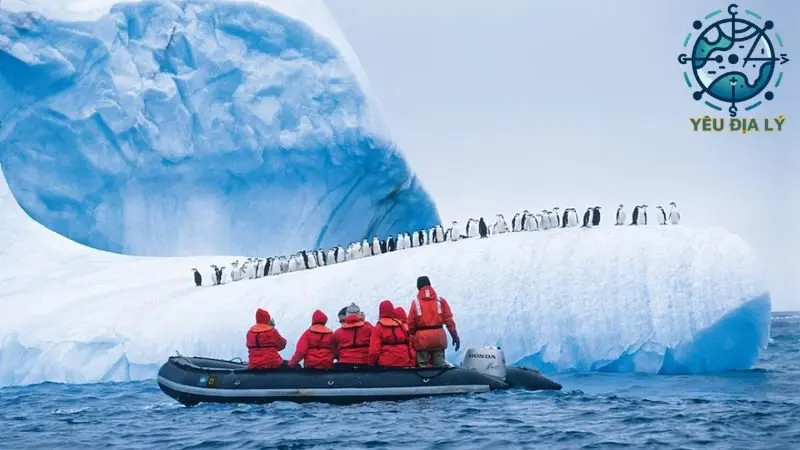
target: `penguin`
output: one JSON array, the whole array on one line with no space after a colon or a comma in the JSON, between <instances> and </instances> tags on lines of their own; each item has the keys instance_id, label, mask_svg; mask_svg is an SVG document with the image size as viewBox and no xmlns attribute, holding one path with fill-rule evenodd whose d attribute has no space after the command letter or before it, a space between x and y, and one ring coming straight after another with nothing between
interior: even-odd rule
<instances>
[{"instance_id":1,"label":"penguin","mask_svg":"<svg viewBox=\"0 0 800 450\"><path fill-rule=\"evenodd\" d=\"M444 241L446 241L450 240L451 229L448 229L444 234Z\"/></svg>"},{"instance_id":2,"label":"penguin","mask_svg":"<svg viewBox=\"0 0 800 450\"><path fill-rule=\"evenodd\" d=\"M647 225L648 220L647 213L647 205L641 205L639 223L642 225Z\"/></svg>"},{"instance_id":3,"label":"penguin","mask_svg":"<svg viewBox=\"0 0 800 450\"><path fill-rule=\"evenodd\" d=\"M526 208L525 210L523 210L521 214L521 218L520 231L528 231L529 229L529 225L528 220L529 216L529 212Z\"/></svg>"},{"instance_id":4,"label":"penguin","mask_svg":"<svg viewBox=\"0 0 800 450\"><path fill-rule=\"evenodd\" d=\"M264 262L264 274L265 278L269 274L273 264L274 264L276 259L271 256Z\"/></svg>"},{"instance_id":5,"label":"penguin","mask_svg":"<svg viewBox=\"0 0 800 450\"><path fill-rule=\"evenodd\" d=\"M362 252L362 256L365 257L373 256L372 250L369 242L367 239L363 239L361 246Z\"/></svg>"},{"instance_id":6,"label":"penguin","mask_svg":"<svg viewBox=\"0 0 800 450\"><path fill-rule=\"evenodd\" d=\"M237 259L236 261L235 261L231 263L230 274L231 281L234 282L239 281L241 277L241 273L239 269L239 263Z\"/></svg>"},{"instance_id":7,"label":"penguin","mask_svg":"<svg viewBox=\"0 0 800 450\"><path fill-rule=\"evenodd\" d=\"M423 229L418 232L418 246L424 246L427 240L427 235L426 230Z\"/></svg>"},{"instance_id":8,"label":"penguin","mask_svg":"<svg viewBox=\"0 0 800 450\"><path fill-rule=\"evenodd\" d=\"M466 234L468 238L476 237L478 235L477 224L474 219L470 218L467 223L466 228Z\"/></svg>"},{"instance_id":9,"label":"penguin","mask_svg":"<svg viewBox=\"0 0 800 450\"><path fill-rule=\"evenodd\" d=\"M438 237L439 241L437 242L441 243L446 241L445 235L445 231L442 225L440 224L436 226L436 230Z\"/></svg>"},{"instance_id":10,"label":"penguin","mask_svg":"<svg viewBox=\"0 0 800 450\"><path fill-rule=\"evenodd\" d=\"M508 232L508 227L506 222L502 214L497 214L495 223L492 230L493 235L499 234L503 234ZM512 230L513 228L513 217L512 219Z\"/></svg>"},{"instance_id":11,"label":"penguin","mask_svg":"<svg viewBox=\"0 0 800 450\"><path fill-rule=\"evenodd\" d=\"M451 227L449 231L449 240L453 242L458 241L461 236L458 222L457 221L453 221L451 225Z\"/></svg>"},{"instance_id":12,"label":"penguin","mask_svg":"<svg viewBox=\"0 0 800 450\"><path fill-rule=\"evenodd\" d=\"M335 248L335 263L340 263L345 261L346 252L343 246L340 245Z\"/></svg>"},{"instance_id":13,"label":"penguin","mask_svg":"<svg viewBox=\"0 0 800 450\"><path fill-rule=\"evenodd\" d=\"M219 268L219 283L217 284L224 284L229 277L226 277L226 271L225 273L226 266L223 266Z\"/></svg>"},{"instance_id":14,"label":"penguin","mask_svg":"<svg viewBox=\"0 0 800 450\"><path fill-rule=\"evenodd\" d=\"M195 268L192 269L192 270L194 274L194 281L196 286L198 287L202 285L202 277L199 271Z\"/></svg>"},{"instance_id":15,"label":"penguin","mask_svg":"<svg viewBox=\"0 0 800 450\"><path fill-rule=\"evenodd\" d=\"M511 231L513 232L517 232L521 230L521 224L520 213L516 213L512 218L512 227Z\"/></svg>"},{"instance_id":16,"label":"penguin","mask_svg":"<svg viewBox=\"0 0 800 450\"><path fill-rule=\"evenodd\" d=\"M583 217L583 222L582 227L587 228L588 228L592 227L592 220L593 210L590 206L586 211Z\"/></svg>"},{"instance_id":17,"label":"penguin","mask_svg":"<svg viewBox=\"0 0 800 450\"><path fill-rule=\"evenodd\" d=\"M306 268L309 269L313 269L319 266L316 255L316 252L313 250L308 250L307 252L306 250L307 259L308 263Z\"/></svg>"},{"instance_id":18,"label":"penguin","mask_svg":"<svg viewBox=\"0 0 800 450\"><path fill-rule=\"evenodd\" d=\"M563 213L563 216L561 222L561 228L565 228L568 226L569 222L569 213L571 209L572 208L566 208Z\"/></svg>"},{"instance_id":19,"label":"penguin","mask_svg":"<svg viewBox=\"0 0 800 450\"><path fill-rule=\"evenodd\" d=\"M553 213L553 217L554 221L553 226L555 228L560 228L561 226L561 217L559 213L560 208L558 207L553 207L552 211Z\"/></svg>"},{"instance_id":20,"label":"penguin","mask_svg":"<svg viewBox=\"0 0 800 450\"><path fill-rule=\"evenodd\" d=\"M657 206L657 216L658 224L661 225L667 225L667 216L662 206Z\"/></svg>"},{"instance_id":21,"label":"penguin","mask_svg":"<svg viewBox=\"0 0 800 450\"><path fill-rule=\"evenodd\" d=\"M379 247L382 255L383 254L387 252L387 244L386 240L381 239L380 241L379 239Z\"/></svg>"},{"instance_id":22,"label":"penguin","mask_svg":"<svg viewBox=\"0 0 800 450\"><path fill-rule=\"evenodd\" d=\"M601 207L596 205L593 209L592 222L592 226L599 226L601 221L601 215L600 211Z\"/></svg>"},{"instance_id":23,"label":"penguin","mask_svg":"<svg viewBox=\"0 0 800 450\"><path fill-rule=\"evenodd\" d=\"M404 248L406 248L407 249L412 247L411 242L411 237L409 233L405 233L403 237L404 239Z\"/></svg>"},{"instance_id":24,"label":"penguin","mask_svg":"<svg viewBox=\"0 0 800 450\"><path fill-rule=\"evenodd\" d=\"M212 285L218 285L219 283L218 277L217 275L219 268L215 265L209 265L212 270Z\"/></svg>"},{"instance_id":25,"label":"penguin","mask_svg":"<svg viewBox=\"0 0 800 450\"><path fill-rule=\"evenodd\" d=\"M639 225L640 206L636 205L638 206L635 206L632 212L631 222L630 225Z\"/></svg>"},{"instance_id":26,"label":"penguin","mask_svg":"<svg viewBox=\"0 0 800 450\"><path fill-rule=\"evenodd\" d=\"M431 243L439 243L439 237L437 227L432 227L430 230L430 239Z\"/></svg>"},{"instance_id":27,"label":"penguin","mask_svg":"<svg viewBox=\"0 0 800 450\"><path fill-rule=\"evenodd\" d=\"M309 262L309 258L307 252L303 250L299 252L299 254L302 259L302 263L304 267L304 269L310 269Z\"/></svg>"},{"instance_id":28,"label":"penguin","mask_svg":"<svg viewBox=\"0 0 800 450\"><path fill-rule=\"evenodd\" d=\"M380 240L376 237L374 237L372 243L371 249L371 253L374 255L378 255L382 254L381 245Z\"/></svg>"},{"instance_id":29,"label":"penguin","mask_svg":"<svg viewBox=\"0 0 800 450\"><path fill-rule=\"evenodd\" d=\"M337 253L338 249L337 247L333 247L328 250L327 255L327 265L334 264L338 262L337 259Z\"/></svg>"},{"instance_id":30,"label":"penguin","mask_svg":"<svg viewBox=\"0 0 800 450\"><path fill-rule=\"evenodd\" d=\"M624 205L620 204L618 207L616 214L616 220L615 224L616 226L620 226L625 224L626 216L626 214L624 210Z\"/></svg>"},{"instance_id":31,"label":"penguin","mask_svg":"<svg viewBox=\"0 0 800 450\"><path fill-rule=\"evenodd\" d=\"M317 252L318 267L319 266L326 266L328 262L327 259L327 254L321 247Z\"/></svg>"},{"instance_id":32,"label":"penguin","mask_svg":"<svg viewBox=\"0 0 800 450\"><path fill-rule=\"evenodd\" d=\"M280 260L280 266L279 264L278 274L283 274L288 272L289 266L289 260L286 256L281 256L279 260Z\"/></svg>"},{"instance_id":33,"label":"penguin","mask_svg":"<svg viewBox=\"0 0 800 450\"><path fill-rule=\"evenodd\" d=\"M572 227L576 227L580 226L580 220L576 209L575 208L571 208L571 218L570 222Z\"/></svg>"},{"instance_id":34,"label":"penguin","mask_svg":"<svg viewBox=\"0 0 800 450\"><path fill-rule=\"evenodd\" d=\"M220 267L215 266L214 265L215 269L216 284L221 286L222 282L224 266L220 268Z\"/></svg>"},{"instance_id":35,"label":"penguin","mask_svg":"<svg viewBox=\"0 0 800 450\"><path fill-rule=\"evenodd\" d=\"M670 202L669 220L670 224L674 225L678 225L680 221L680 214L678 210L677 211L677 206L675 202Z\"/></svg>"},{"instance_id":36,"label":"penguin","mask_svg":"<svg viewBox=\"0 0 800 450\"><path fill-rule=\"evenodd\" d=\"M537 226L537 230L542 230L546 229L546 226L544 222L544 217L542 213L538 213L533 217L536 221Z\"/></svg>"},{"instance_id":37,"label":"penguin","mask_svg":"<svg viewBox=\"0 0 800 450\"><path fill-rule=\"evenodd\" d=\"M410 248L415 248L419 246L419 231L415 231L411 233L411 243Z\"/></svg>"},{"instance_id":38,"label":"penguin","mask_svg":"<svg viewBox=\"0 0 800 450\"><path fill-rule=\"evenodd\" d=\"M480 217L478 224L478 230L480 238L487 238L488 236L488 228L485 222L483 217Z\"/></svg>"},{"instance_id":39,"label":"penguin","mask_svg":"<svg viewBox=\"0 0 800 450\"><path fill-rule=\"evenodd\" d=\"M404 238L403 233L399 233L396 237L396 249L399 250L404 250L405 248L405 242Z\"/></svg>"},{"instance_id":40,"label":"penguin","mask_svg":"<svg viewBox=\"0 0 800 450\"><path fill-rule=\"evenodd\" d=\"M394 238L395 237L389 236L386 241L387 252L392 252L396 250L396 242Z\"/></svg>"}]
</instances>

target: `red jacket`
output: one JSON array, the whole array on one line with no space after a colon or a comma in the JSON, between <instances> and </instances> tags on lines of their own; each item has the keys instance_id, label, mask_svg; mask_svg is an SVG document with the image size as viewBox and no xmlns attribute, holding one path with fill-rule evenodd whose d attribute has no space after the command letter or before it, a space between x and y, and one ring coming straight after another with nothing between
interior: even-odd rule
<instances>
[{"instance_id":1,"label":"red jacket","mask_svg":"<svg viewBox=\"0 0 800 450\"><path fill-rule=\"evenodd\" d=\"M385 367L413 367L409 346L409 335L400 322L394 319L394 309L392 303L385 299L379 306L380 319L373 329L371 337L368 357L370 365L379 365Z\"/></svg>"},{"instance_id":2,"label":"red jacket","mask_svg":"<svg viewBox=\"0 0 800 450\"><path fill-rule=\"evenodd\" d=\"M454 339L458 336L452 312L445 298L439 297L431 286L426 286L421 288L409 309L408 320L409 333L414 336L413 345L417 351L445 350L447 346L447 337L443 329L445 325Z\"/></svg>"},{"instance_id":3,"label":"red jacket","mask_svg":"<svg viewBox=\"0 0 800 450\"><path fill-rule=\"evenodd\" d=\"M303 333L297 343L295 353L288 364L293 367L297 367L300 361L305 361L304 367L308 368L325 369L333 368L333 362L336 344L332 330L325 326L328 319L326 315L320 310L316 310L312 316L312 324L310 328Z\"/></svg>"},{"instance_id":4,"label":"red jacket","mask_svg":"<svg viewBox=\"0 0 800 450\"><path fill-rule=\"evenodd\" d=\"M337 354L338 362L343 364L368 365L368 351L373 327L370 323L363 321L356 315L351 315L346 317L341 327L335 331L334 336L337 346Z\"/></svg>"},{"instance_id":5,"label":"red jacket","mask_svg":"<svg viewBox=\"0 0 800 450\"><path fill-rule=\"evenodd\" d=\"M286 341L274 327L270 324L271 318L268 312L259 308L256 312L256 324L249 329L246 338L246 343L248 350L248 368L253 369L267 369L279 367L284 361L278 352L286 348Z\"/></svg>"},{"instance_id":6,"label":"red jacket","mask_svg":"<svg viewBox=\"0 0 800 450\"><path fill-rule=\"evenodd\" d=\"M394 310L394 318L399 321L406 331L408 331L407 318L406 313L402 306L397 306ZM412 363L416 363L416 350L413 344L414 340L413 336L409 335L409 350Z\"/></svg>"}]
</instances>

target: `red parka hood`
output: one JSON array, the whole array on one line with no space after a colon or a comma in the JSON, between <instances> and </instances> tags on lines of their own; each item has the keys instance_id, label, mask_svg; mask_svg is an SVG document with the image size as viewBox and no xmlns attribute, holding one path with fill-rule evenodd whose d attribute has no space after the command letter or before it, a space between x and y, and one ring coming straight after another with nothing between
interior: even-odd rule
<instances>
[{"instance_id":1,"label":"red parka hood","mask_svg":"<svg viewBox=\"0 0 800 450\"><path fill-rule=\"evenodd\" d=\"M430 300L439 298L436 292L431 286L425 286L418 291L417 298L420 300Z\"/></svg>"},{"instance_id":2,"label":"red parka hood","mask_svg":"<svg viewBox=\"0 0 800 450\"><path fill-rule=\"evenodd\" d=\"M394 318L394 306L390 300L385 300L380 303L379 308L379 318Z\"/></svg>"},{"instance_id":3,"label":"red parka hood","mask_svg":"<svg viewBox=\"0 0 800 450\"><path fill-rule=\"evenodd\" d=\"M312 315L312 324L318 324L325 325L327 322L328 318L326 314L320 310L315 310L313 314Z\"/></svg>"},{"instance_id":4,"label":"red parka hood","mask_svg":"<svg viewBox=\"0 0 800 450\"><path fill-rule=\"evenodd\" d=\"M265 310L258 308L255 314L257 324L269 324L270 322L271 317L269 313Z\"/></svg>"},{"instance_id":5,"label":"red parka hood","mask_svg":"<svg viewBox=\"0 0 800 450\"><path fill-rule=\"evenodd\" d=\"M394 309L394 318L398 320L398 321L405 322L407 321L407 315L403 307L399 306Z\"/></svg>"}]
</instances>

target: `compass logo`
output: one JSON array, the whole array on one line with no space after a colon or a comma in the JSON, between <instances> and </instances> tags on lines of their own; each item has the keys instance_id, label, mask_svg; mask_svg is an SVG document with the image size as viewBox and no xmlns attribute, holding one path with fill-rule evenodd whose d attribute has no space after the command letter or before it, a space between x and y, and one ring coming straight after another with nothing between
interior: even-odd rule
<instances>
[{"instance_id":1,"label":"compass logo","mask_svg":"<svg viewBox=\"0 0 800 450\"><path fill-rule=\"evenodd\" d=\"M691 53L681 53L678 57L679 64L688 66L683 75L686 86L693 91L692 96L697 101L703 101L706 106L717 111L725 110L731 118L736 118L741 112L755 110L766 101L772 101L783 80L784 74L782 66L790 61L783 48L783 42L772 21L763 19L761 15L748 9L740 10L738 4L730 4L726 16L722 10L712 11L701 20L695 20L692 25L693 29L684 39L683 48ZM730 123L751 120L747 119L737 120L731 119Z\"/></svg>"}]
</instances>

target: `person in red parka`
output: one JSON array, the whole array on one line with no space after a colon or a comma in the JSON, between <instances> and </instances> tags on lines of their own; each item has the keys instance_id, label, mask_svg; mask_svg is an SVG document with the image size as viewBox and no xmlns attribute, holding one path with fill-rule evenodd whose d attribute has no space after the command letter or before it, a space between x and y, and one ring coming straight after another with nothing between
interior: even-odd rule
<instances>
[{"instance_id":1,"label":"person in red parka","mask_svg":"<svg viewBox=\"0 0 800 450\"><path fill-rule=\"evenodd\" d=\"M394 314L395 318L404 328L408 333L407 316L405 311L402 306L397 306L394 310ZM412 362L415 363L416 359L416 351L413 344L413 336L409 335L409 352Z\"/></svg>"},{"instance_id":2,"label":"person in red parka","mask_svg":"<svg viewBox=\"0 0 800 450\"><path fill-rule=\"evenodd\" d=\"M255 312L256 324L251 327L248 332L246 338L246 343L248 350L248 369L268 369L277 368L283 365L284 361L278 352L285 349L287 343L274 326L274 322L268 312L260 308Z\"/></svg>"},{"instance_id":3,"label":"person in red parka","mask_svg":"<svg viewBox=\"0 0 800 450\"><path fill-rule=\"evenodd\" d=\"M356 304L354 303L347 307L344 319L340 328L335 331L334 336L337 346L337 354L338 364L345 366L364 366L368 364L368 352L373 328L371 324L364 320L364 315Z\"/></svg>"},{"instance_id":4,"label":"person in red parka","mask_svg":"<svg viewBox=\"0 0 800 450\"><path fill-rule=\"evenodd\" d=\"M333 361L336 348L336 344L333 331L325 326L327 322L328 318L321 310L315 310L312 316L312 325L301 336L297 343L295 352L288 364L292 367L297 367L300 361L305 361L304 368L329 369L333 368Z\"/></svg>"},{"instance_id":5,"label":"person in red parka","mask_svg":"<svg viewBox=\"0 0 800 450\"><path fill-rule=\"evenodd\" d=\"M417 365L421 367L433 366L438 367L443 367L447 365L444 354L447 347L447 337L444 330L445 326L452 337L454 347L457 352L460 347L460 342L452 312L448 303L443 297L438 296L427 276L422 276L417 279L417 286L418 292L409 309L407 322L410 335L413 336L413 342L416 352Z\"/></svg>"},{"instance_id":6,"label":"person in red parka","mask_svg":"<svg viewBox=\"0 0 800 450\"><path fill-rule=\"evenodd\" d=\"M407 331L394 317L394 307L390 300L383 300L379 306L379 320L373 328L370 342L368 358L370 365L377 365L385 367L412 367L413 363L410 357L409 346L409 336Z\"/></svg>"}]
</instances>

